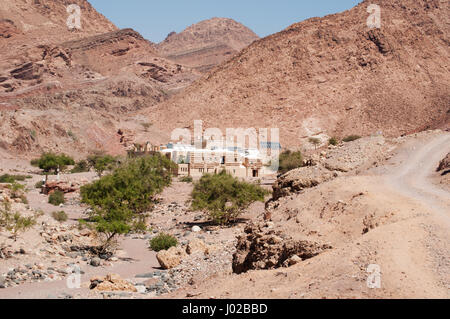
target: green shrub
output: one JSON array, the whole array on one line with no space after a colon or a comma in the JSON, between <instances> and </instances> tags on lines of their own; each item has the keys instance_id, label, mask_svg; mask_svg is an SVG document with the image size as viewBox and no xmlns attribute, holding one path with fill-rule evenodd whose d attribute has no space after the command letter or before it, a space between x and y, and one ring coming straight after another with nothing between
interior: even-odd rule
<instances>
[{"instance_id":1,"label":"green shrub","mask_svg":"<svg viewBox=\"0 0 450 319\"><path fill-rule=\"evenodd\" d=\"M220 173L212 175L208 174L203 175L201 179L194 185L194 189L192 193L192 209L197 210L203 210L207 211L211 220L217 224L228 224L232 222L252 203L256 201L264 201L264 197L268 192L257 185L241 181L224 171Z\"/></svg>"},{"instance_id":2,"label":"green shrub","mask_svg":"<svg viewBox=\"0 0 450 319\"><path fill-rule=\"evenodd\" d=\"M184 177L183 177L179 180L182 182L188 183L192 183L193 182L193 178L190 176L186 176Z\"/></svg>"},{"instance_id":3,"label":"green shrub","mask_svg":"<svg viewBox=\"0 0 450 319\"><path fill-rule=\"evenodd\" d=\"M178 242L176 238L173 236L168 234L162 233L161 233L157 235L157 236L150 240L150 248L154 251L158 252L162 250L166 250L172 247L173 247L177 246Z\"/></svg>"},{"instance_id":4,"label":"green shrub","mask_svg":"<svg viewBox=\"0 0 450 319\"><path fill-rule=\"evenodd\" d=\"M22 175L16 175L4 174L0 176L0 183L11 183L11 184L17 181L23 181L27 178L29 178L28 176Z\"/></svg>"},{"instance_id":5,"label":"green shrub","mask_svg":"<svg viewBox=\"0 0 450 319\"><path fill-rule=\"evenodd\" d=\"M43 153L39 159L30 161L32 165L37 166L41 169L46 173L53 171L56 175L58 168L62 170L68 165L73 165L75 164L74 160L70 157L64 154L59 154L59 155L52 153Z\"/></svg>"},{"instance_id":6,"label":"green shrub","mask_svg":"<svg viewBox=\"0 0 450 319\"><path fill-rule=\"evenodd\" d=\"M78 173L89 172L90 168L90 166L89 164L86 160L82 160L77 162L71 171L71 173Z\"/></svg>"},{"instance_id":7,"label":"green shrub","mask_svg":"<svg viewBox=\"0 0 450 319\"><path fill-rule=\"evenodd\" d=\"M36 218L33 216L27 217L23 217L20 213L16 212L15 213L11 212L11 204L7 201L4 200L2 204L3 208L0 208L0 229L4 228L11 233L15 241L17 240L18 233L24 231L36 224Z\"/></svg>"},{"instance_id":8,"label":"green shrub","mask_svg":"<svg viewBox=\"0 0 450 319\"><path fill-rule=\"evenodd\" d=\"M55 191L49 195L49 198L48 202L53 205L56 206L58 206L65 203L64 193L58 190Z\"/></svg>"},{"instance_id":9,"label":"green shrub","mask_svg":"<svg viewBox=\"0 0 450 319\"><path fill-rule=\"evenodd\" d=\"M68 220L68 216L64 211L60 211L56 212L56 211L52 213L52 217L57 221L60 222L64 222Z\"/></svg>"},{"instance_id":10,"label":"green shrub","mask_svg":"<svg viewBox=\"0 0 450 319\"><path fill-rule=\"evenodd\" d=\"M38 188L39 189L43 187L45 182L43 181L39 181L35 184L35 188Z\"/></svg>"},{"instance_id":11,"label":"green shrub","mask_svg":"<svg viewBox=\"0 0 450 319\"><path fill-rule=\"evenodd\" d=\"M16 199L16 198L20 198L23 194L24 189L25 191L25 186L21 184L14 182L9 186L9 187L11 191L11 198Z\"/></svg>"},{"instance_id":12,"label":"green shrub","mask_svg":"<svg viewBox=\"0 0 450 319\"><path fill-rule=\"evenodd\" d=\"M351 142L357 140L361 138L361 136L355 135L350 135L346 137L343 140L343 142Z\"/></svg>"},{"instance_id":13,"label":"green shrub","mask_svg":"<svg viewBox=\"0 0 450 319\"><path fill-rule=\"evenodd\" d=\"M280 154L279 159L279 172L283 174L289 171L303 166L303 157L300 151L294 152L290 152L292 151L288 150Z\"/></svg>"},{"instance_id":14,"label":"green shrub","mask_svg":"<svg viewBox=\"0 0 450 319\"><path fill-rule=\"evenodd\" d=\"M145 213L151 209L156 200L155 195L159 194L167 186L171 184L172 172L176 165L165 157L158 154L157 155L141 157L134 159L130 159L112 172L112 173L103 177L91 184L86 185L81 188L81 194L82 202L90 205L92 209L89 214L90 220L94 225L95 229L99 232L106 235L106 239L101 248L106 248L117 235L125 234L137 228L140 229L145 219Z\"/></svg>"},{"instance_id":15,"label":"green shrub","mask_svg":"<svg viewBox=\"0 0 450 319\"><path fill-rule=\"evenodd\" d=\"M331 137L328 142L329 142L330 145L337 146L339 144L339 140L335 137Z\"/></svg>"}]
</instances>

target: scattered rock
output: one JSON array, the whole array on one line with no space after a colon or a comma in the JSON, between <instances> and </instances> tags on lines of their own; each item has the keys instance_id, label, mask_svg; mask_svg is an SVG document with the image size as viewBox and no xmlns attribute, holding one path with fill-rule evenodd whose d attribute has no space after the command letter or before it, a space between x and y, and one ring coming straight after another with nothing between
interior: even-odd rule
<instances>
[{"instance_id":1,"label":"scattered rock","mask_svg":"<svg viewBox=\"0 0 450 319\"><path fill-rule=\"evenodd\" d=\"M201 230L202 229L198 226L196 225L192 227L192 232L200 232Z\"/></svg>"},{"instance_id":2,"label":"scattered rock","mask_svg":"<svg viewBox=\"0 0 450 319\"><path fill-rule=\"evenodd\" d=\"M116 274L109 274L105 277L95 277L91 278L91 282L90 289L94 289L100 291L122 291L137 292L136 287Z\"/></svg>"},{"instance_id":3,"label":"scattered rock","mask_svg":"<svg viewBox=\"0 0 450 319\"><path fill-rule=\"evenodd\" d=\"M169 269L173 268L177 266L181 263L182 259L186 254L184 250L182 248L178 247L172 247L168 250L163 250L159 252L158 252L156 256L158 261L163 269Z\"/></svg>"},{"instance_id":4,"label":"scattered rock","mask_svg":"<svg viewBox=\"0 0 450 319\"><path fill-rule=\"evenodd\" d=\"M101 261L100 258L96 257L95 257L91 259L90 264L91 266L98 267L101 265Z\"/></svg>"}]
</instances>

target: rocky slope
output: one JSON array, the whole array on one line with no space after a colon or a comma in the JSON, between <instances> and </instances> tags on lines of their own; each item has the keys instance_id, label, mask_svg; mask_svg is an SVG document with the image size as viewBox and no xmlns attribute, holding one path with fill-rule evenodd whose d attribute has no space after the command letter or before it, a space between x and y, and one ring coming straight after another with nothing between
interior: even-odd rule
<instances>
[{"instance_id":1,"label":"rocky slope","mask_svg":"<svg viewBox=\"0 0 450 319\"><path fill-rule=\"evenodd\" d=\"M178 34L174 32L170 33L165 40L157 45L157 49L162 55L175 62L193 67L200 71L205 72L224 61L229 59L234 55L259 38L253 31L241 24L231 19L221 18L213 18L208 20L202 21L187 28Z\"/></svg>"},{"instance_id":2,"label":"rocky slope","mask_svg":"<svg viewBox=\"0 0 450 319\"><path fill-rule=\"evenodd\" d=\"M83 0L74 2L81 7L82 30L69 31L66 22L68 15L65 2L43 1L3 1L0 13L0 93L0 116L1 120L0 137L2 147L10 152L17 153L40 152L44 150L66 151L77 154L99 149L112 153L124 153L130 139L123 130L118 134L121 119L125 113L159 103L188 85L201 75L191 69L172 62L159 56L153 44L131 29L120 30ZM135 121L135 126L140 127L140 123Z\"/></svg>"},{"instance_id":3,"label":"rocky slope","mask_svg":"<svg viewBox=\"0 0 450 319\"><path fill-rule=\"evenodd\" d=\"M223 64L203 79L170 101L149 109L144 113L163 130L170 132L173 128L191 126L194 119L203 119L205 127L279 127L281 131L281 141L284 146L297 145L301 137L324 133L341 136L352 134L366 135L381 131L387 136L394 136L438 126L445 129L450 122L449 31L448 19L449 9L447 1L431 0L378 0L365 1L348 11L321 18L314 18L295 24L280 32L255 42L245 49L237 56ZM380 5L382 12L382 29L369 29L366 23L369 16L367 9L372 2Z\"/></svg>"}]
</instances>

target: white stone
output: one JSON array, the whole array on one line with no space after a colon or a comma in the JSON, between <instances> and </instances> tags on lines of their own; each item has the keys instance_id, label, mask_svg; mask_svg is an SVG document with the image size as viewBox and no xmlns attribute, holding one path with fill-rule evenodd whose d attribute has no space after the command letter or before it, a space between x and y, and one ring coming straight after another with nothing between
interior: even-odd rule
<instances>
[{"instance_id":1,"label":"white stone","mask_svg":"<svg viewBox=\"0 0 450 319\"><path fill-rule=\"evenodd\" d=\"M192 228L192 232L200 232L201 230L202 229L198 226L193 226Z\"/></svg>"}]
</instances>

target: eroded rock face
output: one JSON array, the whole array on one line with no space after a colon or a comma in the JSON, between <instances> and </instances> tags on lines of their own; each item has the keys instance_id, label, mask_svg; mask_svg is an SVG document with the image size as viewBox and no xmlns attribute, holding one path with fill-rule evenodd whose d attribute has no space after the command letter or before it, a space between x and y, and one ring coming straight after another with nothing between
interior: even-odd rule
<instances>
[{"instance_id":1,"label":"eroded rock face","mask_svg":"<svg viewBox=\"0 0 450 319\"><path fill-rule=\"evenodd\" d=\"M233 256L233 261L232 265L234 273L242 273L249 270L264 269L273 269L285 266L289 266L297 263L301 260L309 259L317 255L323 251L333 248L329 245L306 241L297 241L269 227L265 224L261 225L250 224L245 228L244 235L238 237L237 250Z\"/></svg>"},{"instance_id":2,"label":"eroded rock face","mask_svg":"<svg viewBox=\"0 0 450 319\"><path fill-rule=\"evenodd\" d=\"M333 178L335 175L334 173L326 169L321 166L311 166L309 167L304 167L292 170L283 175L274 183L273 188L273 200L277 200L282 197L290 195L301 191L304 189L314 187L320 184Z\"/></svg>"},{"instance_id":3,"label":"eroded rock face","mask_svg":"<svg viewBox=\"0 0 450 319\"><path fill-rule=\"evenodd\" d=\"M437 169L438 172L450 169L450 153L448 153L445 158L441 161Z\"/></svg>"}]
</instances>

